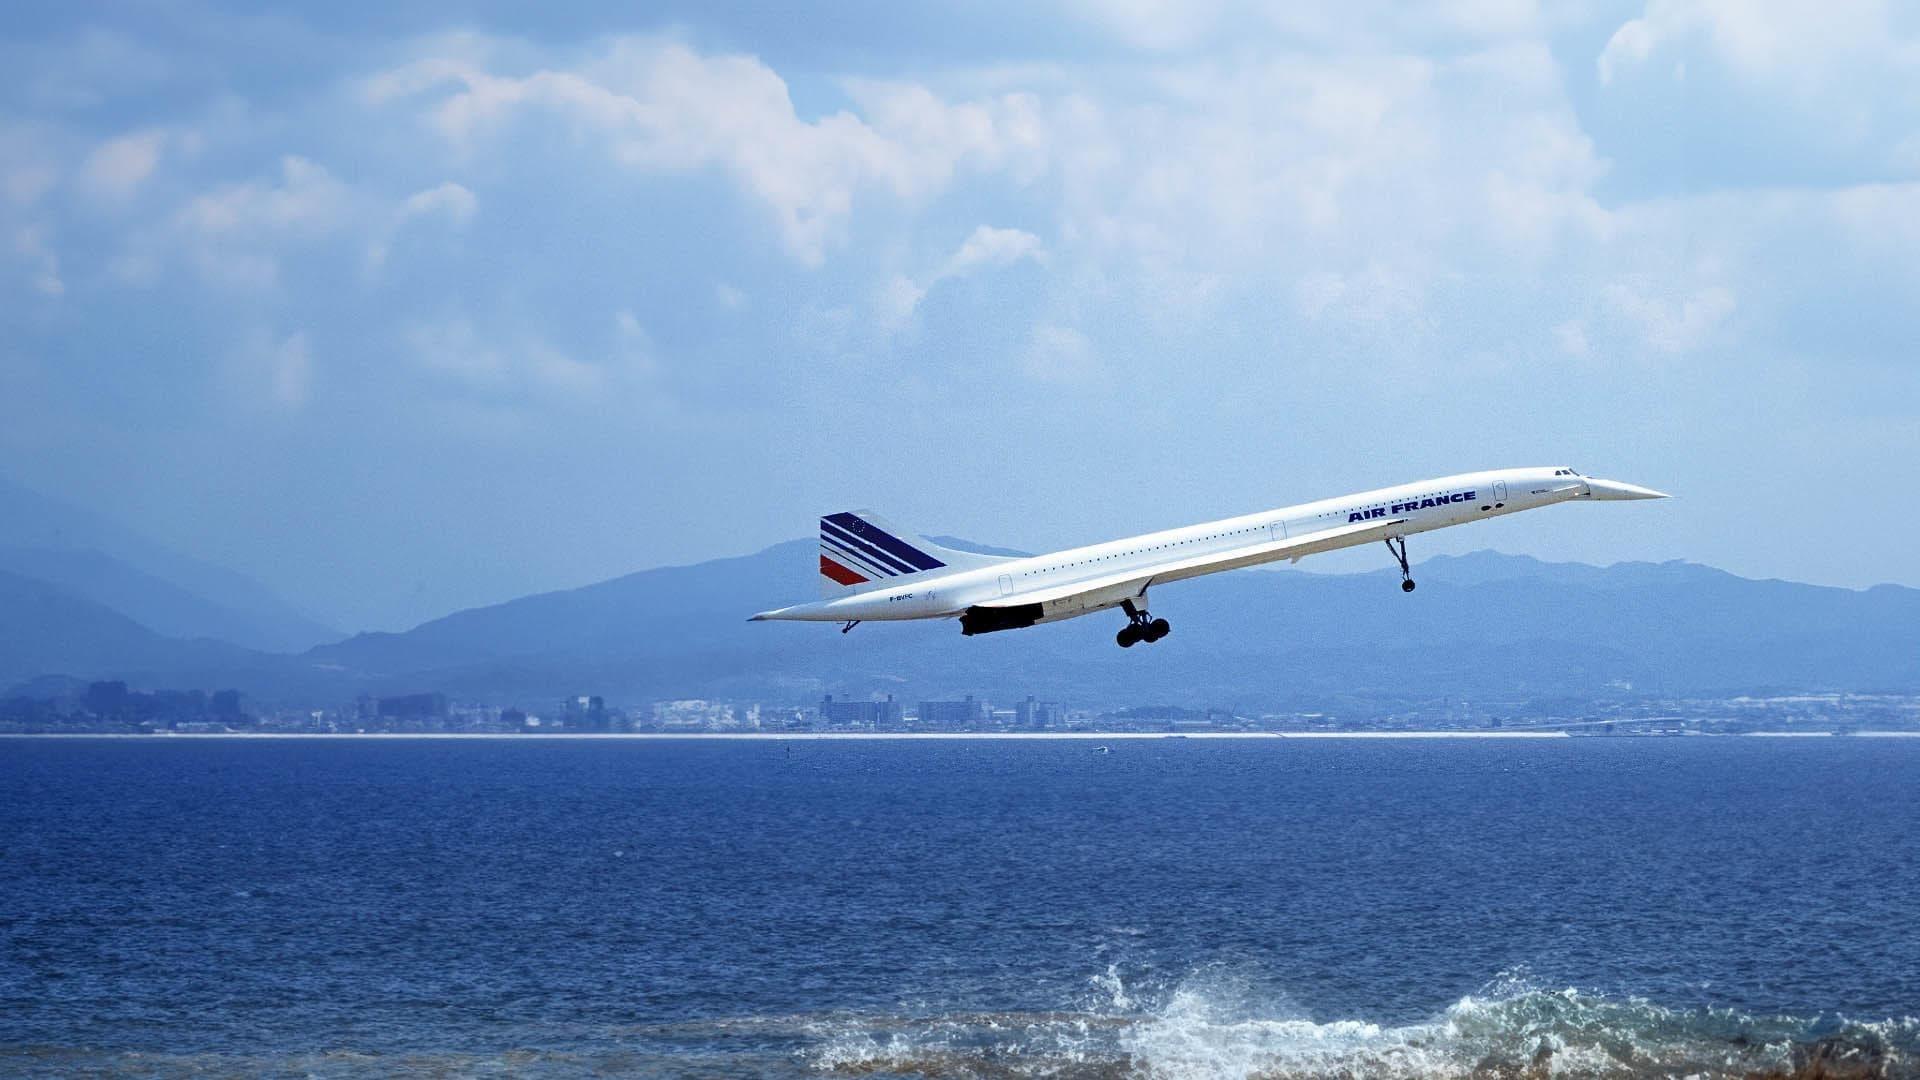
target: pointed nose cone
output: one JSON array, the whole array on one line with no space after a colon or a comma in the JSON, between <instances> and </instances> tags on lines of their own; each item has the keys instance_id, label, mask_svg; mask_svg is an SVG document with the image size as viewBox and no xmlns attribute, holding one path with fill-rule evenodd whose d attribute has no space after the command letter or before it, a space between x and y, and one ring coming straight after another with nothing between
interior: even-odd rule
<instances>
[{"instance_id":1,"label":"pointed nose cone","mask_svg":"<svg viewBox=\"0 0 1920 1080\"><path fill-rule=\"evenodd\" d=\"M1637 500L1670 498L1667 494L1648 488L1624 482L1594 478L1586 478L1591 498L1597 500Z\"/></svg>"}]
</instances>

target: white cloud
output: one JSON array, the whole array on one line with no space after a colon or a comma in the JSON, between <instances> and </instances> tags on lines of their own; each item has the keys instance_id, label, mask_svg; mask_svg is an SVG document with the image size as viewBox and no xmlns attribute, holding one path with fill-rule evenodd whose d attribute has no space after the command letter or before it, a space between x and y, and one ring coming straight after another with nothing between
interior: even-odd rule
<instances>
[{"instance_id":1,"label":"white cloud","mask_svg":"<svg viewBox=\"0 0 1920 1080\"><path fill-rule=\"evenodd\" d=\"M442 216L456 226L465 226L477 212L478 200L472 191L462 185L449 181L432 188L417 192L407 198L403 204L398 218L402 221L429 216Z\"/></svg>"},{"instance_id":2,"label":"white cloud","mask_svg":"<svg viewBox=\"0 0 1920 1080\"><path fill-rule=\"evenodd\" d=\"M613 314L611 340L590 352L597 358L584 358L590 350L569 350L530 330L482 331L465 317L411 323L400 335L402 350L423 371L464 395L524 410L544 404L604 407L609 394L639 392L658 371L654 344L637 317L627 309Z\"/></svg>"},{"instance_id":3,"label":"white cloud","mask_svg":"<svg viewBox=\"0 0 1920 1080\"><path fill-rule=\"evenodd\" d=\"M615 313L615 329L613 349L613 359L626 375L651 376L659 369L657 350L652 338L638 318L631 310L623 309Z\"/></svg>"},{"instance_id":4,"label":"white cloud","mask_svg":"<svg viewBox=\"0 0 1920 1080\"><path fill-rule=\"evenodd\" d=\"M1441 274L1508 273L1516 259L1532 265L1605 232L1607 215L1591 192L1605 168L1565 96L1550 53L1532 44L1510 43L1441 61L1400 55L1319 56L1198 61L1158 68L1143 95L1080 99L1056 112L1054 160L1062 193L1060 261L1099 266L1108 281L1130 279L1144 291L1143 311L1198 300L1210 306L1290 287L1310 273L1390 277L1399 293L1421 294ZM1327 311L1325 295L1334 279L1311 285L1301 301ZM1363 313L1378 304L1349 304L1338 310Z\"/></svg>"},{"instance_id":5,"label":"white cloud","mask_svg":"<svg viewBox=\"0 0 1920 1080\"><path fill-rule=\"evenodd\" d=\"M1612 35L1596 61L1602 82L1611 82L1663 51L1699 44L1739 74L1755 80L1783 80L1807 89L1829 80L1837 64L1906 52L1905 63L1920 62L1891 19L1892 9L1880 0L1775 0L1769 3L1753 3L1742 0L1650 0L1640 15L1623 23Z\"/></svg>"},{"instance_id":6,"label":"white cloud","mask_svg":"<svg viewBox=\"0 0 1920 1080\"><path fill-rule=\"evenodd\" d=\"M1639 334L1649 347L1666 354L1683 354L1701 348L1721 326L1737 307L1734 293L1725 286L1712 285L1684 294L1660 293L1646 282L1618 282L1607 287L1604 296L1611 309Z\"/></svg>"},{"instance_id":7,"label":"white cloud","mask_svg":"<svg viewBox=\"0 0 1920 1080\"><path fill-rule=\"evenodd\" d=\"M292 413L303 408L309 400L314 372L312 349L307 335L301 331L281 336L260 330L247 335L228 357L224 371L227 393L248 407Z\"/></svg>"},{"instance_id":8,"label":"white cloud","mask_svg":"<svg viewBox=\"0 0 1920 1080\"><path fill-rule=\"evenodd\" d=\"M305 333L297 333L281 340L268 356L271 395L274 402L284 407L296 408L306 403L312 379L312 355Z\"/></svg>"},{"instance_id":9,"label":"white cloud","mask_svg":"<svg viewBox=\"0 0 1920 1080\"><path fill-rule=\"evenodd\" d=\"M47 243L41 229L37 227L24 227L15 232L14 251L28 264L28 280L34 290L45 296L57 298L65 294L66 286L61 276L58 256Z\"/></svg>"},{"instance_id":10,"label":"white cloud","mask_svg":"<svg viewBox=\"0 0 1920 1080\"><path fill-rule=\"evenodd\" d=\"M891 332L905 328L911 320L927 290L907 276L896 274L887 279L878 289L874 298L874 318L877 325L883 330Z\"/></svg>"},{"instance_id":11,"label":"white cloud","mask_svg":"<svg viewBox=\"0 0 1920 1080\"><path fill-rule=\"evenodd\" d=\"M1355 0L1337 4L1265 3L1254 0L1070 0L1069 9L1125 44L1148 52L1165 53L1241 45L1253 40L1268 44L1311 44L1324 48L1345 46L1398 47L1496 39L1540 30L1547 20L1533 0L1469 0L1441 5Z\"/></svg>"},{"instance_id":12,"label":"white cloud","mask_svg":"<svg viewBox=\"0 0 1920 1080\"><path fill-rule=\"evenodd\" d=\"M644 37L613 40L602 54L570 68L549 68L522 75L497 74L469 55L440 55L416 61L367 81L364 97L373 104L424 98L431 125L456 144L467 148L523 113L560 117L579 138L599 147L617 164L641 173L660 173L720 169L773 214L786 249L806 264L819 264L844 229L857 200L875 191L911 202L942 190L961 167L1000 168L1039 143L1030 101L1018 95L959 105L944 103L921 88L874 82L849 86L872 120L842 111L809 122L797 114L783 79L754 57L703 55L683 45ZM447 46L448 53L472 52L468 42Z\"/></svg>"},{"instance_id":13,"label":"white cloud","mask_svg":"<svg viewBox=\"0 0 1920 1080\"><path fill-rule=\"evenodd\" d=\"M1589 354L1590 346L1584 324L1578 320L1568 320L1555 327L1553 332L1555 340L1562 352L1571 357L1585 357Z\"/></svg>"},{"instance_id":14,"label":"white cloud","mask_svg":"<svg viewBox=\"0 0 1920 1080\"><path fill-rule=\"evenodd\" d=\"M281 158L279 183L255 182L229 184L192 200L176 216L177 223L189 231L213 238L265 232L322 232L339 224L344 219L348 201L348 191L325 168L300 156L291 155Z\"/></svg>"},{"instance_id":15,"label":"white cloud","mask_svg":"<svg viewBox=\"0 0 1920 1080\"><path fill-rule=\"evenodd\" d=\"M1640 82L1655 91L1663 127L1674 120L1737 134L1750 156L1771 158L1795 175L1816 163L1855 175L1913 174L1913 162L1902 141L1913 134L1913 117L1920 112L1920 27L1903 6L1876 0L1776 0L1764 4L1735 0L1649 0L1640 14L1619 25L1594 62L1602 85L1621 89ZM1685 80L1685 102L1674 101L1674 85ZM1755 176L1745 182L1756 186L1769 180Z\"/></svg>"},{"instance_id":16,"label":"white cloud","mask_svg":"<svg viewBox=\"0 0 1920 1080\"><path fill-rule=\"evenodd\" d=\"M1301 314L1310 320L1337 318L1344 322L1377 327L1413 316L1426 304L1424 277L1381 264L1372 264L1350 272L1316 271L1303 276L1295 287L1295 300Z\"/></svg>"},{"instance_id":17,"label":"white cloud","mask_svg":"<svg viewBox=\"0 0 1920 1080\"><path fill-rule=\"evenodd\" d=\"M36 202L56 183L59 173L50 165L35 162L8 167L0 177L0 188L10 203L23 206Z\"/></svg>"},{"instance_id":18,"label":"white cloud","mask_svg":"<svg viewBox=\"0 0 1920 1080\"><path fill-rule=\"evenodd\" d=\"M1909 267L1914 267L1913 256L1920 247L1920 181L1895 184L1863 184L1834 192L1826 201L1832 218L1852 245L1862 249L1892 254Z\"/></svg>"},{"instance_id":19,"label":"white cloud","mask_svg":"<svg viewBox=\"0 0 1920 1080\"><path fill-rule=\"evenodd\" d=\"M392 223L367 246L368 271L376 273L385 263L397 233L411 222L437 218L456 229L464 228L478 212L478 200L471 190L460 184L449 181L409 195L393 215Z\"/></svg>"},{"instance_id":20,"label":"white cloud","mask_svg":"<svg viewBox=\"0 0 1920 1080\"><path fill-rule=\"evenodd\" d=\"M282 260L288 254L341 230L362 216L356 195L321 165L291 154L280 159L277 179L226 183L193 198L173 212L162 225L137 232L127 247L108 261L115 274L128 284L155 285L169 259L185 258L207 282L228 288L257 291L277 286Z\"/></svg>"},{"instance_id":21,"label":"white cloud","mask_svg":"<svg viewBox=\"0 0 1920 1080\"><path fill-rule=\"evenodd\" d=\"M1008 265L1023 259L1043 257L1043 249L1038 236L1022 230L980 225L970 234L937 275L936 279L963 275L981 267Z\"/></svg>"},{"instance_id":22,"label":"white cloud","mask_svg":"<svg viewBox=\"0 0 1920 1080\"><path fill-rule=\"evenodd\" d=\"M906 325L928 293L941 282L967 276L984 269L1007 266L1023 260L1044 258L1044 249L1038 236L1022 230L979 225L952 255L923 282L897 273L882 284L875 298L875 320L882 329L894 332Z\"/></svg>"},{"instance_id":23,"label":"white cloud","mask_svg":"<svg viewBox=\"0 0 1920 1080\"><path fill-rule=\"evenodd\" d=\"M1026 376L1040 382L1063 384L1084 383L1099 373L1099 364L1088 338L1077 329L1054 323L1043 323L1033 328L1021 358L1021 369Z\"/></svg>"},{"instance_id":24,"label":"white cloud","mask_svg":"<svg viewBox=\"0 0 1920 1080\"><path fill-rule=\"evenodd\" d=\"M449 376L470 386L490 388L504 385L510 368L508 359L500 349L477 333L470 322L462 318L442 322L413 324L403 331L403 341L412 358L428 370Z\"/></svg>"},{"instance_id":25,"label":"white cloud","mask_svg":"<svg viewBox=\"0 0 1920 1080\"><path fill-rule=\"evenodd\" d=\"M101 142L87 156L80 173L80 182L86 191L97 198L118 201L128 199L151 177L159 163L168 138L164 130L150 129L118 136Z\"/></svg>"}]
</instances>

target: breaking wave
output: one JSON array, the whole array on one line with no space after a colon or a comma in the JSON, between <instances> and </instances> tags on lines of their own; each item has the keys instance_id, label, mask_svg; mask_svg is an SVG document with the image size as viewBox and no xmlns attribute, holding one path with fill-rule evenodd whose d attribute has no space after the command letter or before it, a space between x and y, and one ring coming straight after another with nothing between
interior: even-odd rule
<instances>
[{"instance_id":1,"label":"breaking wave","mask_svg":"<svg viewBox=\"0 0 1920 1080\"><path fill-rule=\"evenodd\" d=\"M960 1013L913 1018L836 1018L811 1021L805 1059L815 1070L844 1075L920 1075L944 1077L1311 1078L1739 1077L1743 1080L1920 1077L1920 1018L1860 1022L1828 1017L1756 1016L1725 1009L1674 1010L1640 999L1540 988L1520 973L1506 974L1425 1022L1395 1027L1359 1020L1315 1021L1273 994L1252 993L1247 981L1221 970L1198 972L1162 993L1129 985L1111 968L1095 978L1086 1009L1053 1013Z\"/></svg>"},{"instance_id":2,"label":"breaking wave","mask_svg":"<svg viewBox=\"0 0 1920 1080\"><path fill-rule=\"evenodd\" d=\"M1505 975L1423 1022L1393 1026L1357 1019L1314 1020L1281 995L1230 969L1209 968L1169 983L1127 978L1113 967L1090 979L1083 999L1059 1011L928 1011L914 1015L856 1014L751 1015L666 1022L514 1026L502 1031L496 1046L382 1052L341 1048L278 1055L242 1052L160 1053L68 1047L0 1045L0 1074L205 1078L281 1076L336 1080L364 1077L515 1077L637 1076L710 1080L720 1077L934 1077L955 1080L1139 1080L1449 1078L1484 1080L1669 1077L1702 1080L1920 1080L1920 1017L1866 1022L1841 1018L1751 1015L1728 1009L1678 1010L1640 999L1537 986L1522 974Z\"/></svg>"}]
</instances>

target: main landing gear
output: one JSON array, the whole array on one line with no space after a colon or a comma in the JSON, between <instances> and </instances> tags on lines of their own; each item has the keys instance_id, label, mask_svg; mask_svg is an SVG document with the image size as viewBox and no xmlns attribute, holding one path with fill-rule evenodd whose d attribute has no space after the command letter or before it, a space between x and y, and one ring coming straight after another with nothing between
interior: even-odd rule
<instances>
[{"instance_id":1,"label":"main landing gear","mask_svg":"<svg viewBox=\"0 0 1920 1080\"><path fill-rule=\"evenodd\" d=\"M1130 600L1124 600L1122 606L1130 622L1116 634L1116 643L1123 648L1129 648L1139 642L1153 643L1170 633L1170 624L1165 618L1153 618L1149 612L1140 609Z\"/></svg>"},{"instance_id":2,"label":"main landing gear","mask_svg":"<svg viewBox=\"0 0 1920 1080\"><path fill-rule=\"evenodd\" d=\"M1404 592L1413 592L1416 586L1411 576L1406 550L1406 542L1404 537L1388 537L1385 542L1389 549L1394 555L1402 572L1403 580L1401 587Z\"/></svg>"}]
</instances>

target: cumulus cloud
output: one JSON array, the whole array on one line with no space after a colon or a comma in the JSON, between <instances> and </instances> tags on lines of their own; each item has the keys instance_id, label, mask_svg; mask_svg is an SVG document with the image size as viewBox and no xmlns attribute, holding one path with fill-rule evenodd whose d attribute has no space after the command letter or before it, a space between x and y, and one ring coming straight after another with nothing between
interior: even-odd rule
<instances>
[{"instance_id":1,"label":"cumulus cloud","mask_svg":"<svg viewBox=\"0 0 1920 1080\"><path fill-rule=\"evenodd\" d=\"M57 182L58 174L57 169L42 163L26 163L7 168L0 176L0 191L4 191L7 200L16 205L26 205L37 201Z\"/></svg>"},{"instance_id":2,"label":"cumulus cloud","mask_svg":"<svg viewBox=\"0 0 1920 1080\"><path fill-rule=\"evenodd\" d=\"M1589 354L1590 346L1585 326L1580 320L1568 320L1556 326L1553 331L1554 338L1561 351L1569 356L1583 358Z\"/></svg>"},{"instance_id":3,"label":"cumulus cloud","mask_svg":"<svg viewBox=\"0 0 1920 1080\"><path fill-rule=\"evenodd\" d=\"M184 229L204 236L218 237L269 232L325 231L344 220L348 197L347 189L322 166L296 154L281 158L279 182L259 181L229 184L192 200L175 218Z\"/></svg>"},{"instance_id":4,"label":"cumulus cloud","mask_svg":"<svg viewBox=\"0 0 1920 1080\"><path fill-rule=\"evenodd\" d=\"M295 408L306 403L312 379L312 353L305 333L296 333L281 340L267 355L270 394L274 402L284 407Z\"/></svg>"},{"instance_id":5,"label":"cumulus cloud","mask_svg":"<svg viewBox=\"0 0 1920 1080\"><path fill-rule=\"evenodd\" d=\"M772 214L786 249L806 264L819 264L844 228L857 200L875 192L903 200L921 199L944 188L961 168L993 169L1038 146L1030 100L1018 95L951 105L916 87L871 82L853 88L872 119L841 111L811 121L798 116L784 79L753 56L702 54L684 45L647 38L622 38L579 64L514 74L491 70L485 61L456 53L424 58L372 78L364 86L368 102L418 101L435 130L456 144L469 146L524 114L556 117L619 165L645 174L719 169Z\"/></svg>"},{"instance_id":6,"label":"cumulus cloud","mask_svg":"<svg viewBox=\"0 0 1920 1080\"><path fill-rule=\"evenodd\" d=\"M370 271L376 271L385 263L397 233L411 222L427 220L438 220L455 229L464 228L478 212L478 199L471 190L458 183L447 181L434 187L416 192L406 198L394 213L391 224L368 245L367 258Z\"/></svg>"},{"instance_id":7,"label":"cumulus cloud","mask_svg":"<svg viewBox=\"0 0 1920 1080\"><path fill-rule=\"evenodd\" d=\"M281 262L288 253L343 229L359 216L354 193L320 164L294 154L280 158L277 178L224 183L188 200L158 225L137 232L124 250L111 259L112 270L125 282L149 286L155 284L170 259L184 257L211 285L246 290L268 289L278 284Z\"/></svg>"},{"instance_id":8,"label":"cumulus cloud","mask_svg":"<svg viewBox=\"0 0 1920 1080\"><path fill-rule=\"evenodd\" d=\"M1410 5L1389 0L1353 0L1338 4L1276 4L1247 0L1071 0L1066 6L1080 18L1129 46L1156 54L1233 46L1252 38L1323 47L1396 45L1402 47L1499 38L1539 31L1547 20L1533 0L1472 0L1442 5Z\"/></svg>"},{"instance_id":9,"label":"cumulus cloud","mask_svg":"<svg viewBox=\"0 0 1920 1080\"><path fill-rule=\"evenodd\" d=\"M478 198L463 185L449 181L432 188L414 193L403 202L399 217L401 221L428 216L439 216L456 225L463 225L470 221L478 209Z\"/></svg>"},{"instance_id":10,"label":"cumulus cloud","mask_svg":"<svg viewBox=\"0 0 1920 1080\"><path fill-rule=\"evenodd\" d=\"M1890 20L1891 8L1878 0L1798 0L1761 4L1724 0L1649 0L1641 14L1623 23L1612 35L1596 61L1600 80L1609 83L1664 51L1698 43L1733 70L1749 78L1786 80L1804 87L1826 80L1836 64L1905 53L1905 65L1920 63L1920 56L1911 55L1911 44Z\"/></svg>"},{"instance_id":11,"label":"cumulus cloud","mask_svg":"<svg viewBox=\"0 0 1920 1080\"><path fill-rule=\"evenodd\" d=\"M89 193L98 198L117 201L129 198L151 177L159 163L168 135L162 130L151 129L118 136L101 142L87 156L80 172L80 182Z\"/></svg>"},{"instance_id":12,"label":"cumulus cloud","mask_svg":"<svg viewBox=\"0 0 1920 1080\"><path fill-rule=\"evenodd\" d=\"M1736 0L1648 0L1641 12L1618 26L1594 61L1599 80L1624 106L1659 108L1660 127L1694 128L1708 141L1725 142L1712 155L1724 171L1752 173L1751 161L1765 163L1771 176L1745 176L1747 185L1803 181L1807 171L1823 170L1858 179L1914 174L1913 118L1920 109L1920 26L1899 7L1876 0L1784 0L1772 3L1743 3ZM1740 162L1729 161L1729 148L1738 149ZM1658 132L1646 141L1659 145Z\"/></svg>"},{"instance_id":13,"label":"cumulus cloud","mask_svg":"<svg viewBox=\"0 0 1920 1080\"><path fill-rule=\"evenodd\" d=\"M180 432L144 432L132 412L192 408L203 385L175 386L162 362L212 355L282 428L335 431L371 458L403 450L420 425L465 415L478 433L558 418L540 451L605 462L688 452L633 408L675 389L738 420L711 430L771 430L796 410L902 415L949 428L991 406L1013 440L993 453L1032 456L1043 500L1064 491L1061 449L1158 417L1215 419L1184 428L1223 500L1253 476L1230 466L1248 443L1271 446L1295 475L1353 467L1330 432L1385 422L1436 460L1586 432L1648 454L1689 413L1724 414L1724 374L1789 376L1763 398L1807 431L1836 417L1843 379L1819 379L1811 361L1879 370L1867 411L1911 396L1917 147L1911 28L1869 6L1689 5L1639 0L1625 13L1494 0L1419 10L1400 4L1129 3L1075 8L1096 33L1040 10L1028 64L1007 67L970 38L904 58L873 40L792 41L760 58L686 42L754 42L763 20L718 9L688 14L686 37L447 37L358 48L350 18L327 52L249 102L220 73L0 123L0 291L16 299L15 354L96 356L139 383L95 429L70 423L104 367L44 364L48 425L128 433L90 453L136 456ZM1838 174L1759 170L1687 141L1726 126L1707 105L1735 105L1765 155L1812 169L1829 158L1778 132L1795 115L1871 149L1874 166ZM723 468L799 505L824 453L885 472L842 447L734 440ZM1583 376L1463 443L1457 417L1555 382L1556 364ZM367 287L368 263L454 250ZM1164 457L1139 463L1172 490L1193 490ZM1881 439L1877 461L1912 448L1911 425ZM204 132L209 153L186 153L180 133ZM232 326L274 327L239 349ZM350 83L370 55L392 68ZM210 70L236 59L192 46ZM1685 63L1685 94L1662 80Z\"/></svg>"},{"instance_id":14,"label":"cumulus cloud","mask_svg":"<svg viewBox=\"0 0 1920 1080\"><path fill-rule=\"evenodd\" d=\"M980 225L971 233L935 277L940 278L960 276L982 267L1007 265L1024 259L1041 257L1043 253L1040 238L1023 230Z\"/></svg>"},{"instance_id":15,"label":"cumulus cloud","mask_svg":"<svg viewBox=\"0 0 1920 1080\"><path fill-rule=\"evenodd\" d=\"M1099 373L1099 364L1089 339L1077 329L1054 323L1043 323L1033 328L1021 358L1022 372L1030 378L1043 383L1070 384L1084 383Z\"/></svg>"},{"instance_id":16,"label":"cumulus cloud","mask_svg":"<svg viewBox=\"0 0 1920 1080\"><path fill-rule=\"evenodd\" d=\"M244 337L227 358L224 373L228 395L250 409L292 413L303 408L308 402L314 375L312 348L307 333L297 332L281 335L257 329Z\"/></svg>"},{"instance_id":17,"label":"cumulus cloud","mask_svg":"<svg viewBox=\"0 0 1920 1080\"><path fill-rule=\"evenodd\" d=\"M423 372L437 378L444 390L517 408L531 408L545 404L569 406L605 405L608 393L637 391L656 370L653 342L631 310L614 312L611 337L596 348L566 347L528 328L483 331L466 317L414 322L401 331L400 349Z\"/></svg>"},{"instance_id":18,"label":"cumulus cloud","mask_svg":"<svg viewBox=\"0 0 1920 1080\"><path fill-rule=\"evenodd\" d=\"M59 158L43 131L12 125L0 120L0 194L6 204L15 208L28 207L36 203L54 187L62 173Z\"/></svg>"},{"instance_id":19,"label":"cumulus cloud","mask_svg":"<svg viewBox=\"0 0 1920 1080\"><path fill-rule=\"evenodd\" d=\"M1643 282L1619 282L1607 287L1604 296L1611 309L1639 334L1646 344L1661 353L1683 354L1701 348L1736 309L1735 293L1723 286L1713 285L1680 295L1658 293Z\"/></svg>"},{"instance_id":20,"label":"cumulus cloud","mask_svg":"<svg viewBox=\"0 0 1920 1080\"><path fill-rule=\"evenodd\" d=\"M510 370L509 359L501 349L478 334L470 322L464 319L454 319L446 321L416 323L403 330L403 342L411 357L427 370L445 375L471 386L489 388L503 385Z\"/></svg>"},{"instance_id":21,"label":"cumulus cloud","mask_svg":"<svg viewBox=\"0 0 1920 1080\"><path fill-rule=\"evenodd\" d=\"M37 227L24 227L17 231L14 238L14 251L27 264L29 285L37 292L46 297L58 298L65 293L66 287L61 275L58 256L48 244L41 229Z\"/></svg>"},{"instance_id":22,"label":"cumulus cloud","mask_svg":"<svg viewBox=\"0 0 1920 1080\"><path fill-rule=\"evenodd\" d=\"M628 375L649 376L658 370L657 351L653 340L636 314L631 309L621 309L614 314L613 360Z\"/></svg>"},{"instance_id":23,"label":"cumulus cloud","mask_svg":"<svg viewBox=\"0 0 1920 1080\"><path fill-rule=\"evenodd\" d=\"M948 258L922 282L897 273L882 284L875 299L876 319L883 329L896 330L904 326L930 291L942 281L964 277L985 269L1007 266L1025 260L1041 260L1045 253L1039 237L1023 230L979 225Z\"/></svg>"}]
</instances>

